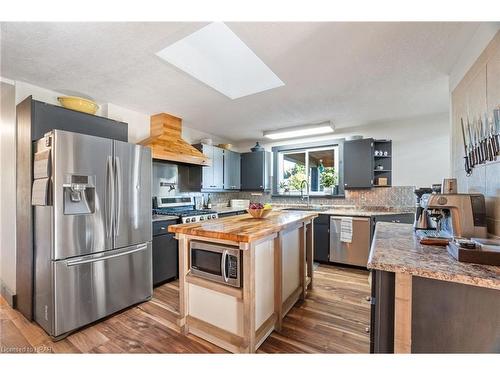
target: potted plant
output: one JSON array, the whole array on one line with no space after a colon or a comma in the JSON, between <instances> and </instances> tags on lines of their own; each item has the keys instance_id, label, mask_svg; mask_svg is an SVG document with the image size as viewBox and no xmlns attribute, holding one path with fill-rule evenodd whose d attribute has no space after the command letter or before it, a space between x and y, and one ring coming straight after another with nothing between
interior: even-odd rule
<instances>
[{"instance_id":1,"label":"potted plant","mask_svg":"<svg viewBox=\"0 0 500 375\"><path fill-rule=\"evenodd\" d=\"M334 168L330 167L331 168L325 168L323 172L321 173L320 178L320 182L323 187L323 190L324 194L329 195L333 195L334 191L334 187L336 187L337 181L337 175Z\"/></svg>"}]
</instances>

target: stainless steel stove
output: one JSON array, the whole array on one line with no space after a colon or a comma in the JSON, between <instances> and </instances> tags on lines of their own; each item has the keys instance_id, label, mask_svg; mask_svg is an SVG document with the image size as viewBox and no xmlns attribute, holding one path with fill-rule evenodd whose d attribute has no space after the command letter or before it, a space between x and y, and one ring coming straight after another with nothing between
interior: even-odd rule
<instances>
[{"instance_id":1,"label":"stainless steel stove","mask_svg":"<svg viewBox=\"0 0 500 375\"><path fill-rule=\"evenodd\" d=\"M218 218L217 212L212 210L195 210L194 197L176 196L171 197L156 197L156 208L153 204L153 214L160 215L178 216L181 223L193 223L203 221L213 220Z\"/></svg>"}]
</instances>

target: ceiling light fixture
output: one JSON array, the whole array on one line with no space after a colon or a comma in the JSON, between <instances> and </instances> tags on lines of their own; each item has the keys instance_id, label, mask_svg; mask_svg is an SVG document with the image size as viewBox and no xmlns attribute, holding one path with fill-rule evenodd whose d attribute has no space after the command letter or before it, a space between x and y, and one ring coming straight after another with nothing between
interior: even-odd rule
<instances>
[{"instance_id":1,"label":"ceiling light fixture","mask_svg":"<svg viewBox=\"0 0 500 375\"><path fill-rule=\"evenodd\" d=\"M213 22L206 26L156 53L161 58L230 98L235 99L285 85L283 82L228 26L221 22Z\"/></svg>"},{"instance_id":2,"label":"ceiling light fixture","mask_svg":"<svg viewBox=\"0 0 500 375\"><path fill-rule=\"evenodd\" d=\"M323 134L334 133L334 124L330 121L326 121L317 124L297 126L280 129L276 130L268 131L264 131L263 135L268 138L275 140L294 138L305 136L319 135Z\"/></svg>"}]
</instances>

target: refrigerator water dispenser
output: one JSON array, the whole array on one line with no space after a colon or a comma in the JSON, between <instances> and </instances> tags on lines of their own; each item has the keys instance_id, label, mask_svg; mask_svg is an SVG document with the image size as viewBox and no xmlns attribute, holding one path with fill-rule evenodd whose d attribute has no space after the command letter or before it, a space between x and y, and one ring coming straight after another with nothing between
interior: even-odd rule
<instances>
[{"instance_id":1,"label":"refrigerator water dispenser","mask_svg":"<svg viewBox=\"0 0 500 375\"><path fill-rule=\"evenodd\" d=\"M71 175L67 175L65 179L67 181L63 185L63 199L64 215L80 215L93 214L95 211L95 200L96 196L95 187L95 176Z\"/></svg>"}]
</instances>

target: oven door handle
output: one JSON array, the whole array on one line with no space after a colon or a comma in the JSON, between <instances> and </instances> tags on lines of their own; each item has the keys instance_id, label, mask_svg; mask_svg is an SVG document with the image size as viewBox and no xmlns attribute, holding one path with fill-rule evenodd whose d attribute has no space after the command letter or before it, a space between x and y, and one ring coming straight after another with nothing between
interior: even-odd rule
<instances>
[{"instance_id":1,"label":"oven door handle","mask_svg":"<svg viewBox=\"0 0 500 375\"><path fill-rule=\"evenodd\" d=\"M225 283L226 282L227 283L229 279L228 278L226 272L226 267L227 257L228 253L227 250L224 250L222 255L221 262L222 275Z\"/></svg>"}]
</instances>

